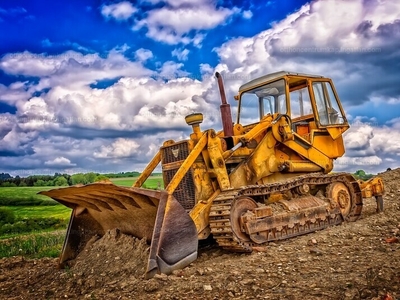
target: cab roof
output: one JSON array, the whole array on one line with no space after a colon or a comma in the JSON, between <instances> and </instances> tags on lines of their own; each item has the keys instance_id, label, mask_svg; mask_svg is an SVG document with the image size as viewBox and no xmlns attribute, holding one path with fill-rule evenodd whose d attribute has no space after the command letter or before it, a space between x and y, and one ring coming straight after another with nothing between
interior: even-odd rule
<instances>
[{"instance_id":1,"label":"cab roof","mask_svg":"<svg viewBox=\"0 0 400 300\"><path fill-rule=\"evenodd\" d=\"M261 85L261 84L281 78L288 75L295 76L305 77L320 78L325 78L323 77L325 76L300 73L284 71L281 71L277 72L265 75L258 78L254 79L247 83L242 85L239 89L239 93L240 92L247 90L255 86Z\"/></svg>"}]
</instances>

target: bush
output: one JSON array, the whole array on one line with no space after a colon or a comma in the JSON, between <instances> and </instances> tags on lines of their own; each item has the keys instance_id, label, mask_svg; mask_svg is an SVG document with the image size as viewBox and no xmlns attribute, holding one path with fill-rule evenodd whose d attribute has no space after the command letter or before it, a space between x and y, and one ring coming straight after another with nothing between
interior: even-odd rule
<instances>
[{"instance_id":1,"label":"bush","mask_svg":"<svg viewBox=\"0 0 400 300\"><path fill-rule=\"evenodd\" d=\"M6 208L0 208L0 225L7 224L13 224L15 221L15 215L13 211Z\"/></svg>"},{"instance_id":2,"label":"bush","mask_svg":"<svg viewBox=\"0 0 400 300\"><path fill-rule=\"evenodd\" d=\"M10 182L3 182L2 184L1 182L1 187L15 187L18 186L14 183Z\"/></svg>"}]
</instances>

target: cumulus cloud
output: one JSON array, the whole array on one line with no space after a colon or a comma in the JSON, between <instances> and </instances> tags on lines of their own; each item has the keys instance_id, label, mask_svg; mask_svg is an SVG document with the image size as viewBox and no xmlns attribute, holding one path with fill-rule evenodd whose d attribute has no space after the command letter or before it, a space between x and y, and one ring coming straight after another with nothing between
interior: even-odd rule
<instances>
[{"instance_id":1,"label":"cumulus cloud","mask_svg":"<svg viewBox=\"0 0 400 300\"><path fill-rule=\"evenodd\" d=\"M137 8L134 7L131 3L127 1L117 3L108 5L103 5L101 8L101 12L104 17L109 18L114 18L118 20L126 20L132 16L133 14L137 12Z\"/></svg>"},{"instance_id":2,"label":"cumulus cloud","mask_svg":"<svg viewBox=\"0 0 400 300\"><path fill-rule=\"evenodd\" d=\"M45 163L43 163L47 166L56 167L72 167L77 165L73 163L72 164L70 160L64 157L58 157L52 160L45 161Z\"/></svg>"},{"instance_id":3,"label":"cumulus cloud","mask_svg":"<svg viewBox=\"0 0 400 300\"><path fill-rule=\"evenodd\" d=\"M290 15L282 21L275 23L271 29L262 32L253 37L234 39L224 44L216 50L230 73L240 70L242 74L252 78L273 71L277 68L312 73L323 74L334 78L336 83L342 88L344 101L354 104L359 104L368 100L373 94L385 97L391 94L400 94L400 89L394 84L396 77L393 64L388 64L386 59L399 59L400 53L394 49L394 44L398 45L398 39L389 38L397 35L394 31L398 26L400 15L399 7L395 7L391 2L386 2L390 8L383 8L375 1L364 2L360 1L316 1L305 5L297 12ZM366 84L366 78L374 78L373 84ZM386 66L384 71L381 66ZM335 68L331 68L334 62Z\"/></svg>"},{"instance_id":4,"label":"cumulus cloud","mask_svg":"<svg viewBox=\"0 0 400 300\"><path fill-rule=\"evenodd\" d=\"M189 53L179 46L170 54L180 59L179 63L171 61L158 62L152 70L143 64L156 59L151 51L143 48L134 52L135 61L128 59L123 49L114 49L105 57L95 54L83 54L75 50L52 56L27 52L4 55L0 60L0 69L7 74L38 78L34 81L20 79L9 85L0 84L1 101L16 107L16 114L0 114L0 152L11 158L0 157L0 164L6 168L13 169L48 167L70 168L77 172L78 167L99 171L109 169L120 171L130 168L141 170L165 139L186 139L191 129L184 123L184 115L195 112L204 112L203 128L221 128L218 108L220 101L214 75L215 70L223 75L228 100L232 98L241 84L262 75L283 69L325 75L333 78L342 101L353 125L345 137L347 151L345 157L337 160L335 170L347 170L364 169L371 172L391 167L400 160L400 123L397 117L385 118L383 113L386 106L393 112L399 103L400 88L398 84L399 72L396 63L400 57L398 32L400 16L400 8L391 2L379 6L377 1L320 1L307 4L266 30L252 37L231 39L215 50L220 62L215 66L204 63L199 66L200 77L185 71L184 63ZM137 30L144 27L151 38L170 44L191 43L197 38L200 44L205 30L226 23L238 10L217 7L208 1L184 0L156 1L146 1L155 6L141 19L136 19ZM375 120L359 109L365 104L374 108L378 115ZM104 80L112 80L109 86L100 89L95 84ZM107 16L111 18L127 18L128 14L112 14L110 10ZM156 31L161 28L160 35L156 37ZM112 164L101 163L106 160ZM182 16L182 22L176 20Z\"/></svg>"},{"instance_id":5,"label":"cumulus cloud","mask_svg":"<svg viewBox=\"0 0 400 300\"><path fill-rule=\"evenodd\" d=\"M146 68L139 62L133 62L127 59L121 51L111 50L107 57L101 57L97 54L84 54L74 51L68 51L62 54L57 55L37 54L26 51L21 53L7 54L2 57L0 61L0 69L6 73L12 75L18 75L34 77L40 77L40 83L34 86L38 90L51 87L72 85L77 86L81 86L90 84L102 79L113 78L124 76L128 76L132 77L149 75L153 72Z\"/></svg>"},{"instance_id":6,"label":"cumulus cloud","mask_svg":"<svg viewBox=\"0 0 400 300\"><path fill-rule=\"evenodd\" d=\"M242 15L244 19L251 19L253 15L253 14L250 10L246 10L245 12L244 10Z\"/></svg>"},{"instance_id":7,"label":"cumulus cloud","mask_svg":"<svg viewBox=\"0 0 400 300\"><path fill-rule=\"evenodd\" d=\"M182 61L186 61L190 52L189 50L185 48L186 49L174 49L171 54L173 55L171 56L177 57L178 60Z\"/></svg>"},{"instance_id":8,"label":"cumulus cloud","mask_svg":"<svg viewBox=\"0 0 400 300\"><path fill-rule=\"evenodd\" d=\"M205 36L199 32L204 30L208 30L225 23L231 16L240 12L238 8L234 7L229 9L224 7L216 7L213 1L182 1L165 1L166 5L162 7L155 7L148 12L145 17L141 19L137 19L135 25L131 28L136 31L144 28L147 30L146 34L149 38L172 45L181 43L186 44L192 43L198 45Z\"/></svg>"},{"instance_id":9,"label":"cumulus cloud","mask_svg":"<svg viewBox=\"0 0 400 300\"><path fill-rule=\"evenodd\" d=\"M136 49L135 55L136 59L143 62L152 58L153 58L153 52L147 49L141 48L137 50Z\"/></svg>"},{"instance_id":10,"label":"cumulus cloud","mask_svg":"<svg viewBox=\"0 0 400 300\"><path fill-rule=\"evenodd\" d=\"M102 146L98 152L94 152L94 157L99 158L124 158L129 157L134 155L136 150L139 148L139 144L134 140L127 139L123 138L119 138L114 142L110 145L106 145Z\"/></svg>"}]
</instances>

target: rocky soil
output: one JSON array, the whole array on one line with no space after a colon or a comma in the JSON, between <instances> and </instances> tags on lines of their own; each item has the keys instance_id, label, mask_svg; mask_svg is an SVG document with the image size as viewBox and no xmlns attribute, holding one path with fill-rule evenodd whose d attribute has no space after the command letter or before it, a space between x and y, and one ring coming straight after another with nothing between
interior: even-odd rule
<instances>
[{"instance_id":1,"label":"rocky soil","mask_svg":"<svg viewBox=\"0 0 400 300\"><path fill-rule=\"evenodd\" d=\"M65 270L57 270L57 259L45 259L29 260L22 257L0 259L0 299L7 299L366 299L385 300L400 299L400 168L380 174L386 186L386 193L384 199L385 211L379 214L375 214L376 204L374 199L366 199L361 219L353 223L346 223L318 232L276 243L270 243L268 251L249 254L241 254L229 253L214 246L201 249L199 258L187 268L175 272L171 275L159 275L149 280L143 279L149 248L144 242L119 233L115 230L108 233L99 240L94 240L80 255L72 268Z\"/></svg>"}]
</instances>

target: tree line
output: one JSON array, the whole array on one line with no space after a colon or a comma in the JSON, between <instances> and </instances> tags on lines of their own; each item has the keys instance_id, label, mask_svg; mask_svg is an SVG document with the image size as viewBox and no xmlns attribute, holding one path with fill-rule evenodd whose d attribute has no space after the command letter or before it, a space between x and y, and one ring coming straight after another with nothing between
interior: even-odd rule
<instances>
[{"instance_id":1,"label":"tree line","mask_svg":"<svg viewBox=\"0 0 400 300\"><path fill-rule=\"evenodd\" d=\"M0 173L0 187L15 187L38 186L69 186L79 184L87 184L109 179L111 178L136 177L140 175L140 172L129 172L111 173L103 174L91 172L87 173L79 173L71 175L67 174L56 173L53 175L33 175L26 177L22 177L18 176L13 177L7 173Z\"/></svg>"}]
</instances>

